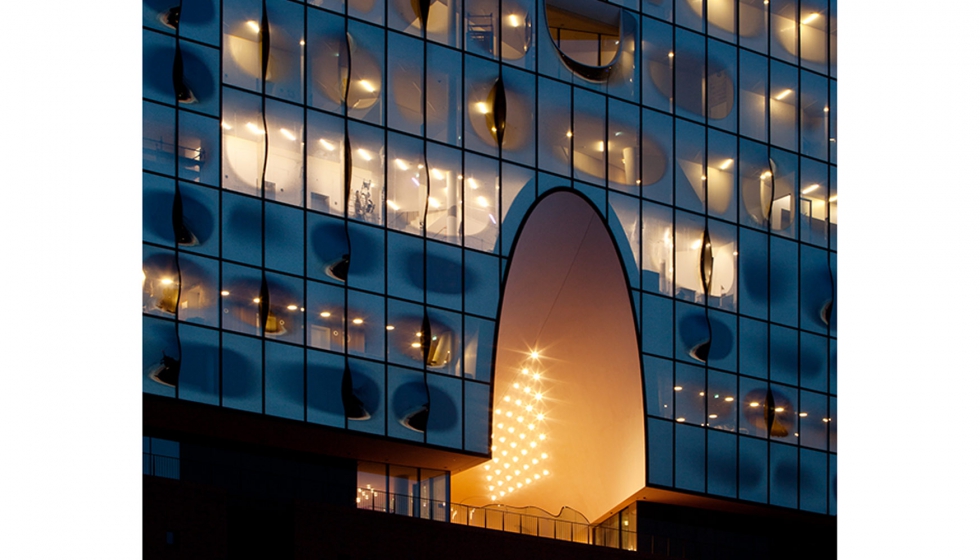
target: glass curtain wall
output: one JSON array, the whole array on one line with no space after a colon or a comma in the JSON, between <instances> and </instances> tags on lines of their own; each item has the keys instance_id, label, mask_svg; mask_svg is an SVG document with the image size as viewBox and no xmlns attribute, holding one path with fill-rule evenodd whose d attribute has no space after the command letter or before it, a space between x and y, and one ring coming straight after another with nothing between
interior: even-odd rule
<instances>
[{"instance_id":1,"label":"glass curtain wall","mask_svg":"<svg viewBox=\"0 0 980 560\"><path fill-rule=\"evenodd\" d=\"M552 187L572 187L590 199L609 224L626 268L640 328L646 390L649 485L836 514L836 2L821 0L643 0L621 3L532 0L430 0L427 11L409 0L203 0L178 21L143 3L143 388L149 394L244 410L443 448L488 454L493 347L503 272L527 209ZM425 476L388 474L386 480L411 480L405 495L422 497Z\"/></svg>"}]
</instances>

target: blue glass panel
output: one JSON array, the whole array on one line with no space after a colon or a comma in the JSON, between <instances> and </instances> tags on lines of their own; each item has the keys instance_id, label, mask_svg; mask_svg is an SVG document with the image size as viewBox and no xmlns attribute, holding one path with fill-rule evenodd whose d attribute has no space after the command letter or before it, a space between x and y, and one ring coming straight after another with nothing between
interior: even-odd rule
<instances>
[{"instance_id":1,"label":"blue glass panel","mask_svg":"<svg viewBox=\"0 0 980 560\"><path fill-rule=\"evenodd\" d=\"M679 488L701 492L705 492L705 430L701 428L678 424L676 430L675 453L676 453L675 484Z\"/></svg>"},{"instance_id":2,"label":"blue glass panel","mask_svg":"<svg viewBox=\"0 0 980 560\"><path fill-rule=\"evenodd\" d=\"M499 275L498 267L500 262L497 257L472 251L465 251L465 258L464 283L465 291L464 296L466 312L492 318L496 317L499 300L500 284L494 281Z\"/></svg>"},{"instance_id":3,"label":"blue glass panel","mask_svg":"<svg viewBox=\"0 0 980 560\"><path fill-rule=\"evenodd\" d=\"M744 228L739 228L739 254L738 265L739 271L738 282L740 287L739 310L741 314L761 319L766 319L768 314L769 282L768 265L768 239L766 235Z\"/></svg>"},{"instance_id":4,"label":"blue glass panel","mask_svg":"<svg viewBox=\"0 0 980 560\"><path fill-rule=\"evenodd\" d=\"M827 338L804 332L800 332L800 387L821 391L828 391L828 351Z\"/></svg>"},{"instance_id":5,"label":"blue glass panel","mask_svg":"<svg viewBox=\"0 0 980 560\"><path fill-rule=\"evenodd\" d=\"M465 336L463 350L464 371L466 378L474 378L481 381L489 382L491 365L493 361L495 322L467 315L464 319Z\"/></svg>"},{"instance_id":6,"label":"blue glass panel","mask_svg":"<svg viewBox=\"0 0 980 560\"><path fill-rule=\"evenodd\" d=\"M304 225L304 212L299 209L272 203L265 203L266 214L265 221L265 263L267 268L299 275L303 274L304 260L304 237L303 233Z\"/></svg>"},{"instance_id":7,"label":"blue glass panel","mask_svg":"<svg viewBox=\"0 0 980 560\"><path fill-rule=\"evenodd\" d=\"M770 335L769 362L770 379L782 383L796 385L800 382L798 374L799 368L798 337L798 331L770 324L769 337Z\"/></svg>"},{"instance_id":8,"label":"blue glass panel","mask_svg":"<svg viewBox=\"0 0 980 560\"><path fill-rule=\"evenodd\" d=\"M422 239L415 236L406 235L388 231L387 236L388 245L387 254L388 295L394 296L414 301L422 301L423 297L422 285L423 267L424 261Z\"/></svg>"},{"instance_id":9,"label":"blue glass panel","mask_svg":"<svg viewBox=\"0 0 980 560\"><path fill-rule=\"evenodd\" d=\"M707 470L708 468L707 489L708 493L735 498L737 493L737 436L712 430L708 434Z\"/></svg>"},{"instance_id":10,"label":"blue glass panel","mask_svg":"<svg viewBox=\"0 0 980 560\"><path fill-rule=\"evenodd\" d=\"M378 293L384 293L384 276L385 232L379 228L367 226L354 222L349 222L351 246L351 258L348 283L352 288L362 289Z\"/></svg>"},{"instance_id":11,"label":"blue glass panel","mask_svg":"<svg viewBox=\"0 0 980 560\"><path fill-rule=\"evenodd\" d=\"M178 395L180 399L216 405L219 403L219 339L217 331L182 324L180 328L181 346L181 365Z\"/></svg>"},{"instance_id":12,"label":"blue glass panel","mask_svg":"<svg viewBox=\"0 0 980 560\"><path fill-rule=\"evenodd\" d=\"M420 442L424 441L424 433L411 428L407 426L407 420L430 402L431 397L427 395L423 372L397 367L389 366L387 384L387 425L386 432L388 436L401 439Z\"/></svg>"},{"instance_id":13,"label":"blue glass panel","mask_svg":"<svg viewBox=\"0 0 980 560\"><path fill-rule=\"evenodd\" d=\"M304 411L306 399L304 383L304 353L303 348L272 342L266 342L265 351L266 374L265 379L265 414L301 420L304 418Z\"/></svg>"},{"instance_id":14,"label":"blue glass panel","mask_svg":"<svg viewBox=\"0 0 980 560\"><path fill-rule=\"evenodd\" d=\"M643 351L667 357L673 357L674 341L674 302L667 298L643 294Z\"/></svg>"},{"instance_id":15,"label":"blue glass panel","mask_svg":"<svg viewBox=\"0 0 980 560\"><path fill-rule=\"evenodd\" d=\"M674 419L674 364L670 361L643 355L643 368L644 386L646 390L647 415L670 419Z\"/></svg>"},{"instance_id":16,"label":"blue glass panel","mask_svg":"<svg viewBox=\"0 0 980 560\"><path fill-rule=\"evenodd\" d=\"M770 504L793 508L797 508L798 476L798 465L797 448L773 443L770 447Z\"/></svg>"},{"instance_id":17,"label":"blue glass panel","mask_svg":"<svg viewBox=\"0 0 980 560\"><path fill-rule=\"evenodd\" d=\"M348 420L347 427L352 430L376 434L384 434L386 425L385 368L383 364L350 358L349 363L352 375L352 382L354 393L362 402L370 415L370 419L360 420Z\"/></svg>"},{"instance_id":18,"label":"blue glass panel","mask_svg":"<svg viewBox=\"0 0 980 560\"><path fill-rule=\"evenodd\" d=\"M800 478L799 482L800 492L800 508L818 513L827 513L827 456L823 453L804 449L800 449Z\"/></svg>"},{"instance_id":19,"label":"blue glass panel","mask_svg":"<svg viewBox=\"0 0 980 560\"><path fill-rule=\"evenodd\" d=\"M232 193L227 191L222 191L222 235L221 244L222 258L241 262L258 266L261 262L261 235L262 231L261 212L261 201L255 198Z\"/></svg>"},{"instance_id":20,"label":"blue glass panel","mask_svg":"<svg viewBox=\"0 0 980 560\"><path fill-rule=\"evenodd\" d=\"M306 395L307 421L337 427L344 427L344 411L341 396L341 386L344 367L343 357L339 355L311 350L307 352L307 391ZM363 380L355 378L354 389L355 395L361 400L369 414L373 416L382 410L379 401L380 394L377 389L372 393L366 392Z\"/></svg>"},{"instance_id":21,"label":"blue glass panel","mask_svg":"<svg viewBox=\"0 0 980 560\"><path fill-rule=\"evenodd\" d=\"M462 396L462 380L438 375L428 375L431 403L431 409L426 437L427 443L457 448L462 444L463 415L464 411Z\"/></svg>"},{"instance_id":22,"label":"blue glass panel","mask_svg":"<svg viewBox=\"0 0 980 560\"><path fill-rule=\"evenodd\" d=\"M464 273L463 262L463 251L459 248L435 242L427 241L426 248L427 274L426 281L427 292L426 297L429 304L456 310L462 310L462 293ZM481 279L487 276L480 275Z\"/></svg>"},{"instance_id":23,"label":"blue glass panel","mask_svg":"<svg viewBox=\"0 0 980 560\"><path fill-rule=\"evenodd\" d=\"M674 481L673 472L674 463L673 442L673 434L674 422L667 420L660 420L648 417L647 422L647 461L648 483L663 486L672 486Z\"/></svg>"},{"instance_id":24,"label":"blue glass panel","mask_svg":"<svg viewBox=\"0 0 980 560\"><path fill-rule=\"evenodd\" d=\"M464 423L465 437L464 446L466 450L482 453L489 453L489 441L490 431L489 427L490 409L490 390L488 385L468 381L464 383L465 405Z\"/></svg>"},{"instance_id":25,"label":"blue glass panel","mask_svg":"<svg viewBox=\"0 0 980 560\"><path fill-rule=\"evenodd\" d=\"M151 379L150 375L161 368L163 357L178 358L178 350L174 322L145 316L142 322L143 337L142 346L142 389L144 393L171 397L175 397L175 389L159 383Z\"/></svg>"},{"instance_id":26,"label":"blue glass panel","mask_svg":"<svg viewBox=\"0 0 980 560\"><path fill-rule=\"evenodd\" d=\"M222 406L255 412L262 412L262 341L255 338L226 333L222 337Z\"/></svg>"},{"instance_id":27,"label":"blue glass panel","mask_svg":"<svg viewBox=\"0 0 980 560\"><path fill-rule=\"evenodd\" d=\"M739 499L766 503L768 499L767 490L768 472L767 453L767 444L764 440L742 437L739 441Z\"/></svg>"}]
</instances>

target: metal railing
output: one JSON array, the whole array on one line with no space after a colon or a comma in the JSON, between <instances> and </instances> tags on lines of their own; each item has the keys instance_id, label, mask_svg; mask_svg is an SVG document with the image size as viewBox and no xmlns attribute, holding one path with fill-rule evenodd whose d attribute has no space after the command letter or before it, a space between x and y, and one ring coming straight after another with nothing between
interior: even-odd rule
<instances>
[{"instance_id":1,"label":"metal railing","mask_svg":"<svg viewBox=\"0 0 980 560\"><path fill-rule=\"evenodd\" d=\"M391 513L440 521L448 521L454 524L497 530L571 542L626 549L634 549L635 532L594 526L583 520L579 521L516 511L511 507L502 505L472 506L419 496L388 492L374 488L357 488L357 508ZM614 531L617 537L611 536Z\"/></svg>"}]
</instances>

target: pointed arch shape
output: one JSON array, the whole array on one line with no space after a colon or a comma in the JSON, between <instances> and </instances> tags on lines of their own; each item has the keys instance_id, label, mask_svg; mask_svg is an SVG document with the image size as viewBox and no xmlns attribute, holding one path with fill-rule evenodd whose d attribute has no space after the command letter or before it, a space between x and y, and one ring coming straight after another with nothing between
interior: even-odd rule
<instances>
[{"instance_id":1,"label":"pointed arch shape","mask_svg":"<svg viewBox=\"0 0 980 560\"><path fill-rule=\"evenodd\" d=\"M626 266L604 213L581 192L561 186L539 195L522 216L502 283L495 337L490 418L491 461L453 476L454 500L473 505L501 503L516 507L535 506L557 515L564 507L574 509L593 522L646 486L646 428L640 336L635 305L630 291Z\"/></svg>"}]
</instances>

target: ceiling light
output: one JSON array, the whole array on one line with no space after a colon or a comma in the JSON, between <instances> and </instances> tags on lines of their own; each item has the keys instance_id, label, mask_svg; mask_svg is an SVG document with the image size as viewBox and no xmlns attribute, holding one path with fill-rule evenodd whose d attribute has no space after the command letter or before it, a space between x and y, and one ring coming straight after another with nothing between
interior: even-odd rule
<instances>
[{"instance_id":1,"label":"ceiling light","mask_svg":"<svg viewBox=\"0 0 980 560\"><path fill-rule=\"evenodd\" d=\"M707 417L710 419L715 419L717 418L717 414L711 414Z\"/></svg>"},{"instance_id":2,"label":"ceiling light","mask_svg":"<svg viewBox=\"0 0 980 560\"><path fill-rule=\"evenodd\" d=\"M674 389L676 391L681 391L683 389L682 386L675 386Z\"/></svg>"},{"instance_id":3,"label":"ceiling light","mask_svg":"<svg viewBox=\"0 0 980 560\"><path fill-rule=\"evenodd\" d=\"M431 171L432 176L437 180L442 180L446 177L445 176L440 170L433 168Z\"/></svg>"},{"instance_id":4,"label":"ceiling light","mask_svg":"<svg viewBox=\"0 0 980 560\"><path fill-rule=\"evenodd\" d=\"M400 206L392 200L391 201L390 199L386 201L387 206L393 210L395 211L399 211L400 210Z\"/></svg>"},{"instance_id":5,"label":"ceiling light","mask_svg":"<svg viewBox=\"0 0 980 560\"><path fill-rule=\"evenodd\" d=\"M223 290L220 292L221 296L228 296L230 295L230 291L226 290Z\"/></svg>"},{"instance_id":6,"label":"ceiling light","mask_svg":"<svg viewBox=\"0 0 980 560\"><path fill-rule=\"evenodd\" d=\"M678 420L676 421L681 422L685 422L686 418L682 417L680 417L676 419Z\"/></svg>"},{"instance_id":7,"label":"ceiling light","mask_svg":"<svg viewBox=\"0 0 980 560\"><path fill-rule=\"evenodd\" d=\"M322 146L329 151L335 151L336 147L334 145L322 138L320 138L319 141Z\"/></svg>"},{"instance_id":8,"label":"ceiling light","mask_svg":"<svg viewBox=\"0 0 980 560\"><path fill-rule=\"evenodd\" d=\"M364 323L364 320L361 318L354 318L352 322L356 325L360 325Z\"/></svg>"},{"instance_id":9,"label":"ceiling light","mask_svg":"<svg viewBox=\"0 0 980 560\"><path fill-rule=\"evenodd\" d=\"M485 196L478 196L476 201L478 205L484 208L485 208L489 207L489 203Z\"/></svg>"},{"instance_id":10,"label":"ceiling light","mask_svg":"<svg viewBox=\"0 0 980 560\"><path fill-rule=\"evenodd\" d=\"M672 51L668 53L668 57L671 58L675 57L674 56L674 54Z\"/></svg>"},{"instance_id":11,"label":"ceiling light","mask_svg":"<svg viewBox=\"0 0 980 560\"><path fill-rule=\"evenodd\" d=\"M572 138L573 134L572 131L569 130L566 134L567 139L568 138Z\"/></svg>"},{"instance_id":12,"label":"ceiling light","mask_svg":"<svg viewBox=\"0 0 980 560\"><path fill-rule=\"evenodd\" d=\"M370 93L374 93L376 91L374 86L370 81L366 80L360 80L359 85L364 89Z\"/></svg>"},{"instance_id":13,"label":"ceiling light","mask_svg":"<svg viewBox=\"0 0 980 560\"><path fill-rule=\"evenodd\" d=\"M780 101L792 93L792 89L786 89L774 97L775 99Z\"/></svg>"},{"instance_id":14,"label":"ceiling light","mask_svg":"<svg viewBox=\"0 0 980 560\"><path fill-rule=\"evenodd\" d=\"M252 122L247 122L246 124L246 128L247 128L254 134L259 135L263 135L264 131L262 130Z\"/></svg>"},{"instance_id":15,"label":"ceiling light","mask_svg":"<svg viewBox=\"0 0 980 560\"><path fill-rule=\"evenodd\" d=\"M808 415L808 413L806 412L802 412L798 414L800 415L798 416L803 417L807 417Z\"/></svg>"},{"instance_id":16,"label":"ceiling light","mask_svg":"<svg viewBox=\"0 0 980 560\"><path fill-rule=\"evenodd\" d=\"M489 113L489 109L486 103L481 101L474 104L477 111L481 114L485 114L484 115Z\"/></svg>"},{"instance_id":17,"label":"ceiling light","mask_svg":"<svg viewBox=\"0 0 980 560\"><path fill-rule=\"evenodd\" d=\"M233 127L227 123L223 121L221 123L221 127L225 130L231 130Z\"/></svg>"},{"instance_id":18,"label":"ceiling light","mask_svg":"<svg viewBox=\"0 0 980 560\"><path fill-rule=\"evenodd\" d=\"M397 167L403 171L407 171L409 169L409 165L403 160L399 158L395 158L394 162Z\"/></svg>"},{"instance_id":19,"label":"ceiling light","mask_svg":"<svg viewBox=\"0 0 980 560\"><path fill-rule=\"evenodd\" d=\"M808 24L812 22L818 18L820 14L816 12L812 12L805 18L801 21L801 24Z\"/></svg>"},{"instance_id":20,"label":"ceiling light","mask_svg":"<svg viewBox=\"0 0 980 560\"><path fill-rule=\"evenodd\" d=\"M520 21L519 17L515 14L510 14L508 17L508 21L511 27L519 27L520 25Z\"/></svg>"},{"instance_id":21,"label":"ceiling light","mask_svg":"<svg viewBox=\"0 0 980 560\"><path fill-rule=\"evenodd\" d=\"M331 315L332 314L328 311L324 311L320 313L320 316L324 318L329 318Z\"/></svg>"},{"instance_id":22,"label":"ceiling light","mask_svg":"<svg viewBox=\"0 0 980 560\"><path fill-rule=\"evenodd\" d=\"M287 308L289 310L294 311L298 309L298 306L294 304L290 304L292 305L288 305Z\"/></svg>"},{"instance_id":23,"label":"ceiling light","mask_svg":"<svg viewBox=\"0 0 980 560\"><path fill-rule=\"evenodd\" d=\"M724 399L726 402L730 402L734 401L734 397L729 396Z\"/></svg>"},{"instance_id":24,"label":"ceiling light","mask_svg":"<svg viewBox=\"0 0 980 560\"><path fill-rule=\"evenodd\" d=\"M357 151L358 155L363 159L367 161L371 161L372 159L371 153L362 148L358 148Z\"/></svg>"},{"instance_id":25,"label":"ceiling light","mask_svg":"<svg viewBox=\"0 0 980 560\"><path fill-rule=\"evenodd\" d=\"M291 133L290 131L285 128L281 128L280 131L283 135L285 137L289 140L291 141L295 141L296 140L296 136Z\"/></svg>"},{"instance_id":26,"label":"ceiling light","mask_svg":"<svg viewBox=\"0 0 980 560\"><path fill-rule=\"evenodd\" d=\"M254 20L250 20L246 22L246 24L253 32L258 33L261 31L259 24L255 21Z\"/></svg>"},{"instance_id":27,"label":"ceiling light","mask_svg":"<svg viewBox=\"0 0 980 560\"><path fill-rule=\"evenodd\" d=\"M260 303L261 299L257 297L253 299L254 304L255 303Z\"/></svg>"},{"instance_id":28,"label":"ceiling light","mask_svg":"<svg viewBox=\"0 0 980 560\"><path fill-rule=\"evenodd\" d=\"M808 194L820 188L820 184L812 184L801 191L801 194Z\"/></svg>"},{"instance_id":29,"label":"ceiling light","mask_svg":"<svg viewBox=\"0 0 980 560\"><path fill-rule=\"evenodd\" d=\"M759 403L757 402L752 402L748 404L750 405L748 406L753 407L758 407L759 405Z\"/></svg>"},{"instance_id":30,"label":"ceiling light","mask_svg":"<svg viewBox=\"0 0 980 560\"><path fill-rule=\"evenodd\" d=\"M396 328L392 325L387 325L386 328L386 330L391 331L395 329Z\"/></svg>"},{"instance_id":31,"label":"ceiling light","mask_svg":"<svg viewBox=\"0 0 980 560\"><path fill-rule=\"evenodd\" d=\"M836 202L837 200L837 196L836 194L828 198L829 203L830 202Z\"/></svg>"},{"instance_id":32,"label":"ceiling light","mask_svg":"<svg viewBox=\"0 0 980 560\"><path fill-rule=\"evenodd\" d=\"M735 161L731 158L725 160L719 165L719 169L724 170L728 169L734 162Z\"/></svg>"},{"instance_id":33,"label":"ceiling light","mask_svg":"<svg viewBox=\"0 0 980 560\"><path fill-rule=\"evenodd\" d=\"M441 206L440 202L436 199L433 197L429 197L428 201L430 205L434 208L440 208Z\"/></svg>"}]
</instances>

